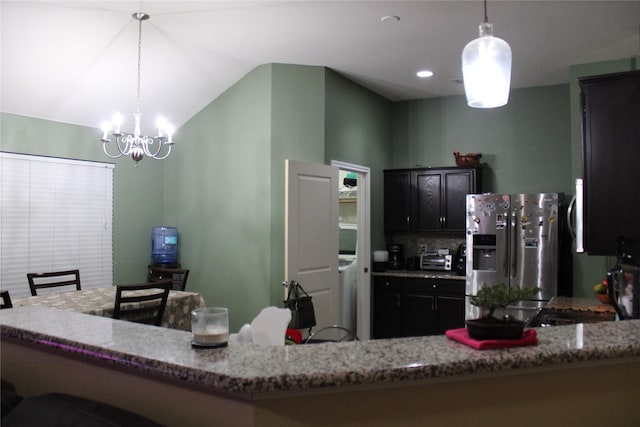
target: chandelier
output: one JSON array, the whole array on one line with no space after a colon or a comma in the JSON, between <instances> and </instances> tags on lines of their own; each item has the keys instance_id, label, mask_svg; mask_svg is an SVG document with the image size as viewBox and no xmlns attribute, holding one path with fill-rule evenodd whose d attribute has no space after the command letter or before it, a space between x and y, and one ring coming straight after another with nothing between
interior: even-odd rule
<instances>
[{"instance_id":1,"label":"chandelier","mask_svg":"<svg viewBox=\"0 0 640 427\"><path fill-rule=\"evenodd\" d=\"M138 41L137 87L136 111L133 115L134 119L134 128L133 133L126 133L121 131L122 117L118 112L114 115L111 122L103 122L102 127L103 135L101 139L103 150L106 155L111 158L118 158L122 156L130 156L137 163L146 156L159 160L165 159L169 156L172 146L174 143L173 138L174 128L161 117L156 122L158 130L157 136L152 136L141 135L140 124L141 115L140 110L141 61L141 49L142 21L149 19L148 14L138 12L132 14L132 18L139 22ZM107 147L112 142L109 137L109 133L115 140L115 144L118 150L118 154L109 154ZM153 147L155 143L158 147Z\"/></svg>"},{"instance_id":2,"label":"chandelier","mask_svg":"<svg viewBox=\"0 0 640 427\"><path fill-rule=\"evenodd\" d=\"M462 53L462 66L464 87L468 105L477 108L495 108L507 104L509 95L511 71L511 49L507 42L499 38L493 36L493 25L488 22L486 0L484 0L484 20L479 27L479 37L466 45Z\"/></svg>"}]
</instances>

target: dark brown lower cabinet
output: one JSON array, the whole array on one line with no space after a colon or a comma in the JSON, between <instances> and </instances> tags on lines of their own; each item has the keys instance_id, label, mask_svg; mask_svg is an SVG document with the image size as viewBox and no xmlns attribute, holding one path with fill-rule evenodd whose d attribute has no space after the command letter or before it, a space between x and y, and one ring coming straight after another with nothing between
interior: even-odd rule
<instances>
[{"instance_id":1,"label":"dark brown lower cabinet","mask_svg":"<svg viewBox=\"0 0 640 427\"><path fill-rule=\"evenodd\" d=\"M465 299L464 295L460 296L446 295L440 295L438 298L438 328L436 334L444 334L446 330L461 328L465 326Z\"/></svg>"},{"instance_id":2,"label":"dark brown lower cabinet","mask_svg":"<svg viewBox=\"0 0 640 427\"><path fill-rule=\"evenodd\" d=\"M374 338L392 338L402 336L402 320L401 309L403 305L403 279L392 277L374 277L373 318L373 334Z\"/></svg>"},{"instance_id":3,"label":"dark brown lower cabinet","mask_svg":"<svg viewBox=\"0 0 640 427\"><path fill-rule=\"evenodd\" d=\"M459 328L464 326L464 291L465 285L463 280L386 277L374 277L374 289L373 338L388 338L444 334L447 329Z\"/></svg>"}]
</instances>

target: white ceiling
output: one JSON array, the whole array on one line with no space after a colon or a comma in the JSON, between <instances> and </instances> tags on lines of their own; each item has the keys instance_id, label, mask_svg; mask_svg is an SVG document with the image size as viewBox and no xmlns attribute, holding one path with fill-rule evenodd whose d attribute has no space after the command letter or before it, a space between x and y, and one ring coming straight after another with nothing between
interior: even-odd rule
<instances>
[{"instance_id":1,"label":"white ceiling","mask_svg":"<svg viewBox=\"0 0 640 427\"><path fill-rule=\"evenodd\" d=\"M268 62L327 66L393 101L463 94L463 86L454 80L461 78L460 55L466 43L477 37L478 25L483 19L483 1L176 1L1 1L1 89L0 108L5 112L95 127L118 110L128 119L135 109L138 23L130 15L141 10L152 17L142 25L142 92L141 111L149 123L161 112L179 127L255 67ZM494 35L507 40L513 51L512 88L568 83L569 65L630 57L640 54L640 1L488 1L488 19L494 26ZM418 79L415 72L426 67L436 72L432 79ZM394 14L401 19L394 23L383 23L381 17Z\"/></svg>"}]
</instances>

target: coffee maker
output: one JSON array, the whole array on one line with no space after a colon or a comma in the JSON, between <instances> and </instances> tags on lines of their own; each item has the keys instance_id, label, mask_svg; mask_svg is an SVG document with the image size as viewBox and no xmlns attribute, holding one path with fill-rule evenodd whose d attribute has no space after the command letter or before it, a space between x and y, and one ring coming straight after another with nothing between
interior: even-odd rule
<instances>
[{"instance_id":1,"label":"coffee maker","mask_svg":"<svg viewBox=\"0 0 640 427\"><path fill-rule=\"evenodd\" d=\"M458 248L456 253L455 264L455 270L458 275L462 276L466 276L466 244L460 244Z\"/></svg>"},{"instance_id":2,"label":"coffee maker","mask_svg":"<svg viewBox=\"0 0 640 427\"><path fill-rule=\"evenodd\" d=\"M640 243L620 238L618 241L618 249L617 253L618 261L615 267L607 273L609 298L620 320L631 319L640 319Z\"/></svg>"},{"instance_id":3,"label":"coffee maker","mask_svg":"<svg viewBox=\"0 0 640 427\"><path fill-rule=\"evenodd\" d=\"M388 247L389 257L388 264L388 268L392 270L399 270L404 268L404 256L403 245L397 244L393 244Z\"/></svg>"}]
</instances>

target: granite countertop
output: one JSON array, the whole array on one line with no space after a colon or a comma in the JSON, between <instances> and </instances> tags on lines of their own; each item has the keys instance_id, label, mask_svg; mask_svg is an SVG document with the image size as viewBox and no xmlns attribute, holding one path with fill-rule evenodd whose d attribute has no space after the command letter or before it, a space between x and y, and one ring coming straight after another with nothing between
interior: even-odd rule
<instances>
[{"instance_id":1,"label":"granite countertop","mask_svg":"<svg viewBox=\"0 0 640 427\"><path fill-rule=\"evenodd\" d=\"M531 322L530 324L543 326L548 325L556 325L568 323L586 323L606 321L613 321L616 317L615 309L610 304L604 304L595 298L553 297L542 309Z\"/></svg>"},{"instance_id":2,"label":"granite countertop","mask_svg":"<svg viewBox=\"0 0 640 427\"><path fill-rule=\"evenodd\" d=\"M394 383L452 379L475 374L498 373L515 373L521 369L558 366L580 362L609 361L640 356L640 320L586 324L538 329L539 344L535 346L496 350L476 350L441 336L271 347L230 341L229 346L221 349L192 349L190 332L144 325L50 308L32 306L0 311L1 339L46 348L51 351L70 354L93 362L152 375L182 384L247 399L266 397L276 392L331 391L335 387L355 386L386 387Z\"/></svg>"},{"instance_id":3,"label":"granite countertop","mask_svg":"<svg viewBox=\"0 0 640 427\"><path fill-rule=\"evenodd\" d=\"M594 298L553 297L545 307L547 309L551 309L561 311L583 311L608 314L615 315L615 310L613 306L609 304L605 304Z\"/></svg>"},{"instance_id":4,"label":"granite countertop","mask_svg":"<svg viewBox=\"0 0 640 427\"><path fill-rule=\"evenodd\" d=\"M454 272L448 271L417 270L389 270L382 272L373 272L372 276L389 277L418 278L431 279L439 279L452 280L465 281L465 276L460 276Z\"/></svg>"}]
</instances>

